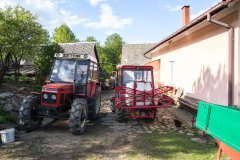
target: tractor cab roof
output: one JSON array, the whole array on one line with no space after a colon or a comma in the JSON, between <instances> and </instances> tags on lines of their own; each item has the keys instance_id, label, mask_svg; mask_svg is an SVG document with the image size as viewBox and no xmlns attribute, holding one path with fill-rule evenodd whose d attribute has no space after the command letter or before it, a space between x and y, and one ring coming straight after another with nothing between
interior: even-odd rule
<instances>
[{"instance_id":1,"label":"tractor cab roof","mask_svg":"<svg viewBox=\"0 0 240 160\"><path fill-rule=\"evenodd\" d=\"M60 48L60 52L59 53L55 53L55 57L57 58L72 59L89 59L97 63L99 62L99 59L96 47L96 43L94 42L78 42L76 43L60 43L58 44Z\"/></svg>"},{"instance_id":2,"label":"tractor cab roof","mask_svg":"<svg viewBox=\"0 0 240 160\"><path fill-rule=\"evenodd\" d=\"M117 66L117 69L128 69L141 70L153 70L153 67L151 66L141 66L127 65L121 65Z\"/></svg>"}]
</instances>

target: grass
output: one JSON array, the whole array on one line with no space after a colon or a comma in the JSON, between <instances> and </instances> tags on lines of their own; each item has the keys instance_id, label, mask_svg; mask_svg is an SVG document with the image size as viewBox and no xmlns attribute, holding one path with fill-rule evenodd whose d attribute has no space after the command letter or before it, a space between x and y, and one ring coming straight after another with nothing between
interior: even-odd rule
<instances>
[{"instance_id":1,"label":"grass","mask_svg":"<svg viewBox=\"0 0 240 160\"><path fill-rule=\"evenodd\" d=\"M16 122L16 118L10 115L5 112L3 107L1 105L0 108L0 123L12 122Z\"/></svg>"},{"instance_id":2,"label":"grass","mask_svg":"<svg viewBox=\"0 0 240 160\"><path fill-rule=\"evenodd\" d=\"M216 144L212 143L213 144L201 144L194 142L191 141L189 137L183 134L170 133L164 134L152 133L154 134L148 134L137 138L137 141L134 142L133 150L129 152L127 156L129 160L148 159L171 160L210 160L215 159L217 154L217 148Z\"/></svg>"}]
</instances>

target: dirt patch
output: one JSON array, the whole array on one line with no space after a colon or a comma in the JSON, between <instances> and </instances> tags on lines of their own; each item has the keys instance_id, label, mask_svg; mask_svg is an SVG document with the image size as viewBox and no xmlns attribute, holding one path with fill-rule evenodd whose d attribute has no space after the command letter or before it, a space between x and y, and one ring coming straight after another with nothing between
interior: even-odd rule
<instances>
[{"instance_id":1,"label":"dirt patch","mask_svg":"<svg viewBox=\"0 0 240 160\"><path fill-rule=\"evenodd\" d=\"M195 136L196 131L183 125L180 129L176 128L173 120L175 117L169 112L163 109L160 109L156 119L152 122L141 120L130 120L125 123L120 123L115 121L115 115L111 113L109 105L110 105L109 99L112 93L113 92L108 91L103 93L102 98L102 106L99 119L94 122L89 122L85 134L80 136L74 136L69 132L68 121L54 121L54 122L44 126L37 130L31 133L20 132L15 142L10 144L1 146L0 149L0 159L50 159L54 160L65 159L126 159L128 153L131 151L134 141L138 140L139 135L143 134L176 132L180 134L186 134L191 133L190 135Z\"/></svg>"}]
</instances>

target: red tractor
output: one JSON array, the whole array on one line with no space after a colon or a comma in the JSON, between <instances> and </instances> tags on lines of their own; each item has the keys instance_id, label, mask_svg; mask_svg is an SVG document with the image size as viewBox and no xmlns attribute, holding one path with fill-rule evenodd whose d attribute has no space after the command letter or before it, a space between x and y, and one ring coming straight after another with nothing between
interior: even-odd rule
<instances>
[{"instance_id":1,"label":"red tractor","mask_svg":"<svg viewBox=\"0 0 240 160\"><path fill-rule=\"evenodd\" d=\"M41 125L43 118L64 119L69 120L69 124L70 130L73 134L79 135L84 133L86 125L88 119L93 120L97 119L100 110L101 102L101 85L98 79L98 75L99 65L97 58L87 54L58 53L55 54L55 59L50 76L49 81L46 85L43 85L41 93L37 95L31 96L26 97L23 102L20 108L19 114L20 124L26 132L30 132L37 128Z\"/></svg>"},{"instance_id":2,"label":"red tractor","mask_svg":"<svg viewBox=\"0 0 240 160\"><path fill-rule=\"evenodd\" d=\"M173 88L169 86L165 86L155 89L154 85L153 68L152 66L133 66L125 65L123 66L119 66L117 72L117 82L115 90L115 96L110 99L112 112L115 112L116 120L120 122L126 120L126 118L130 117L134 119L145 118L150 119L154 119L156 115L158 108L164 108L171 107L174 102L173 99L164 94L172 90Z\"/></svg>"}]
</instances>

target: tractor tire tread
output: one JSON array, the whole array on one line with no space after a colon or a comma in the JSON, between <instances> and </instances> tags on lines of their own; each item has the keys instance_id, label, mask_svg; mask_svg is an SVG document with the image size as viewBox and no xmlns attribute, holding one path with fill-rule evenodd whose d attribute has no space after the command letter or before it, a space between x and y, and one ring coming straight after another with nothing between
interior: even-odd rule
<instances>
[{"instance_id":1,"label":"tractor tire tread","mask_svg":"<svg viewBox=\"0 0 240 160\"><path fill-rule=\"evenodd\" d=\"M96 93L93 98L93 100L91 104L91 112L89 112L89 120L93 121L97 119L98 118L101 106L101 89L102 88L98 87L97 86ZM100 104L98 112L96 112L96 108L97 100L100 100Z\"/></svg>"},{"instance_id":2,"label":"tractor tire tread","mask_svg":"<svg viewBox=\"0 0 240 160\"><path fill-rule=\"evenodd\" d=\"M23 129L28 133L36 129L40 126L41 122L41 120L37 121L33 121L32 118L32 114L31 116L33 106L38 102L38 101L37 97L31 96L27 96L24 100L19 110L19 119L20 127L21 125Z\"/></svg>"},{"instance_id":3,"label":"tractor tire tread","mask_svg":"<svg viewBox=\"0 0 240 160\"><path fill-rule=\"evenodd\" d=\"M126 116L125 113L126 115L125 110L117 110L115 111L116 119L118 122L124 122L126 120Z\"/></svg>"},{"instance_id":4,"label":"tractor tire tread","mask_svg":"<svg viewBox=\"0 0 240 160\"><path fill-rule=\"evenodd\" d=\"M78 98L74 100L73 101L73 102L71 106L69 121L69 125L70 131L73 135L80 135L84 133L86 127L86 123L85 125L82 129L80 126L80 122L81 116L82 110L81 112L82 107L86 107L87 110L86 102L85 99L82 99Z\"/></svg>"}]
</instances>

